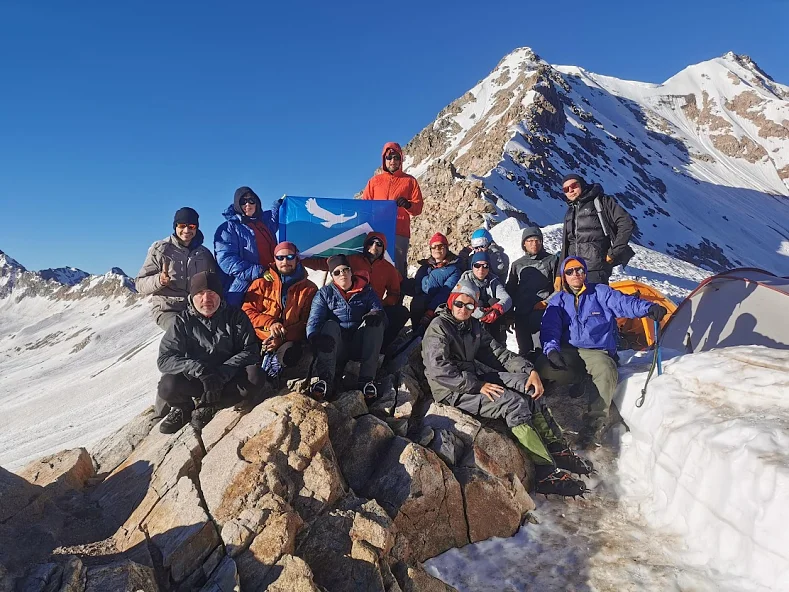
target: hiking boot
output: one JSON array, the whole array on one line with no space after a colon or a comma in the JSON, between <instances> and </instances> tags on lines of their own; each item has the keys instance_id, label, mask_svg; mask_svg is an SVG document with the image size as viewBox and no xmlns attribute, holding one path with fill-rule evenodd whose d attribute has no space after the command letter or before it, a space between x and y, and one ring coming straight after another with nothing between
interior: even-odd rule
<instances>
[{"instance_id":1,"label":"hiking boot","mask_svg":"<svg viewBox=\"0 0 789 592\"><path fill-rule=\"evenodd\" d=\"M328 390L328 386L325 380L319 380L311 385L309 392L310 397L317 401L322 401L326 397Z\"/></svg>"},{"instance_id":2,"label":"hiking boot","mask_svg":"<svg viewBox=\"0 0 789 592\"><path fill-rule=\"evenodd\" d=\"M186 424L185 413L181 408L175 407L171 407L169 413L161 422L159 428L160 432L166 434L172 434L177 432Z\"/></svg>"},{"instance_id":3,"label":"hiking boot","mask_svg":"<svg viewBox=\"0 0 789 592\"><path fill-rule=\"evenodd\" d=\"M369 379L360 378L358 385L358 390L361 390L364 396L365 402L369 404L376 400L378 396L378 387L374 381Z\"/></svg>"},{"instance_id":4,"label":"hiking boot","mask_svg":"<svg viewBox=\"0 0 789 592\"><path fill-rule=\"evenodd\" d=\"M587 424L583 426L578 435L576 442L576 449L583 450L593 451L602 446L601 441L603 432L605 428L605 424L601 422L589 425Z\"/></svg>"},{"instance_id":5,"label":"hiking boot","mask_svg":"<svg viewBox=\"0 0 789 592\"><path fill-rule=\"evenodd\" d=\"M192 412L190 423L195 430L199 432L212 420L217 411L215 407L211 406L207 406L197 409Z\"/></svg>"},{"instance_id":6,"label":"hiking boot","mask_svg":"<svg viewBox=\"0 0 789 592\"><path fill-rule=\"evenodd\" d=\"M589 491L582 480L573 478L570 474L558 468L536 483L536 493L545 495L546 497L551 494L567 497L583 496L583 494Z\"/></svg>"},{"instance_id":7,"label":"hiking boot","mask_svg":"<svg viewBox=\"0 0 789 592\"><path fill-rule=\"evenodd\" d=\"M565 442L555 442L548 445L547 447L557 467L571 473L582 475L588 475L592 473L594 468L593 463L578 456L573 452Z\"/></svg>"}]
</instances>

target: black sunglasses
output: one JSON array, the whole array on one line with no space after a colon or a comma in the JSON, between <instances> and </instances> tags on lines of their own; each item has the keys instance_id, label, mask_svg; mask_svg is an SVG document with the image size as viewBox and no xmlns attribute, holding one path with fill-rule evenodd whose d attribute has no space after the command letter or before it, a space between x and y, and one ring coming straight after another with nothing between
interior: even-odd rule
<instances>
[{"instance_id":1,"label":"black sunglasses","mask_svg":"<svg viewBox=\"0 0 789 592\"><path fill-rule=\"evenodd\" d=\"M292 261L298 256L295 254L289 254L287 255L275 255L275 259L278 261L283 261L285 260Z\"/></svg>"},{"instance_id":2,"label":"black sunglasses","mask_svg":"<svg viewBox=\"0 0 789 592\"><path fill-rule=\"evenodd\" d=\"M575 267L567 269L563 272L568 276L577 275L583 275L586 273L583 267Z\"/></svg>"},{"instance_id":3,"label":"black sunglasses","mask_svg":"<svg viewBox=\"0 0 789 592\"><path fill-rule=\"evenodd\" d=\"M345 267L341 268L335 269L332 273L333 276L338 277L341 275L348 273L349 275L351 272L351 268L349 267Z\"/></svg>"},{"instance_id":4,"label":"black sunglasses","mask_svg":"<svg viewBox=\"0 0 789 592\"><path fill-rule=\"evenodd\" d=\"M488 269L489 267L490 266L486 263L474 263L473 266L474 268L478 269L482 268L483 269Z\"/></svg>"},{"instance_id":5,"label":"black sunglasses","mask_svg":"<svg viewBox=\"0 0 789 592\"><path fill-rule=\"evenodd\" d=\"M377 239L373 239L370 243L372 245L379 246L377 247L382 247L384 246L382 242L381 241Z\"/></svg>"},{"instance_id":6,"label":"black sunglasses","mask_svg":"<svg viewBox=\"0 0 789 592\"><path fill-rule=\"evenodd\" d=\"M249 204L256 204L256 200L253 198L242 197L239 201L239 203L241 206Z\"/></svg>"},{"instance_id":7,"label":"black sunglasses","mask_svg":"<svg viewBox=\"0 0 789 592\"><path fill-rule=\"evenodd\" d=\"M401 158L399 154L395 153L391 153L387 155L386 155L385 159L388 160L401 160Z\"/></svg>"},{"instance_id":8,"label":"black sunglasses","mask_svg":"<svg viewBox=\"0 0 789 592\"><path fill-rule=\"evenodd\" d=\"M453 306L458 309L463 308L465 307L467 310L472 311L476 308L476 304L472 303L463 303L456 300L454 301L453 302Z\"/></svg>"}]
</instances>

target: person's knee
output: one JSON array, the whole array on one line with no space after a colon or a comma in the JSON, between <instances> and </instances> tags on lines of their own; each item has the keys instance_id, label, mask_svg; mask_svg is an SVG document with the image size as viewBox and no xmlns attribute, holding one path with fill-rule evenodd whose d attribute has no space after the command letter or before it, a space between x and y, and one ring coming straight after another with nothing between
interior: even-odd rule
<instances>
[{"instance_id":1,"label":"person's knee","mask_svg":"<svg viewBox=\"0 0 789 592\"><path fill-rule=\"evenodd\" d=\"M503 416L509 428L525 423L531 422L532 413L528 398L511 389L506 388L503 394L497 401L503 410Z\"/></svg>"},{"instance_id":2,"label":"person's knee","mask_svg":"<svg viewBox=\"0 0 789 592\"><path fill-rule=\"evenodd\" d=\"M157 386L157 393L160 398L167 402L171 402L179 392L179 383L182 380L180 375L167 374L163 374Z\"/></svg>"},{"instance_id":3,"label":"person's knee","mask_svg":"<svg viewBox=\"0 0 789 592\"><path fill-rule=\"evenodd\" d=\"M328 319L323 325L320 330L321 335L322 334L330 335L336 338L341 336L341 328L338 322L332 319Z\"/></svg>"}]
</instances>

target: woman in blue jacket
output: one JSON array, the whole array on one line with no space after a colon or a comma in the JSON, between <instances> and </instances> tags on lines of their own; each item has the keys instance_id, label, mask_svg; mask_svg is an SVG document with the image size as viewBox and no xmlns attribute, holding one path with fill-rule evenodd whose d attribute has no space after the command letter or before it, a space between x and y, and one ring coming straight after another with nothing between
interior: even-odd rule
<instances>
[{"instance_id":1,"label":"woman in blue jacket","mask_svg":"<svg viewBox=\"0 0 789 592\"><path fill-rule=\"evenodd\" d=\"M618 382L618 372L615 360L617 337L617 318L635 318L650 317L660 322L667 310L659 305L618 291L605 284L586 283L587 271L586 262L581 257L567 257L561 265L562 289L551 297L542 320L540 334L544 353L537 361L537 369L541 379L566 385L582 383L589 374L597 389L591 389L587 412L584 416L584 424L577 443L582 448L593 448L597 446L605 425L611 400Z\"/></svg>"},{"instance_id":2,"label":"woman in blue jacket","mask_svg":"<svg viewBox=\"0 0 789 592\"><path fill-rule=\"evenodd\" d=\"M270 210L262 210L260 199L250 187L242 186L235 191L233 204L227 208L223 215L226 221L217 228L214 238L215 257L221 273L225 298L229 305L240 307L250 284L264 273L274 261L273 250L277 243L279 200L275 202Z\"/></svg>"}]
</instances>

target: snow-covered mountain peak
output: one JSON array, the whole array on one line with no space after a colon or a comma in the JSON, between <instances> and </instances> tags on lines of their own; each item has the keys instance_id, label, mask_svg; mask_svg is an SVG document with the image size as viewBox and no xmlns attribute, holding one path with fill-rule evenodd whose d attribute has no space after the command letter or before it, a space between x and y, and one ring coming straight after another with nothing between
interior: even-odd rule
<instances>
[{"instance_id":1,"label":"snow-covered mountain peak","mask_svg":"<svg viewBox=\"0 0 789 592\"><path fill-rule=\"evenodd\" d=\"M23 266L4 252L0 250L0 273L12 270L21 271L26 271L25 267Z\"/></svg>"}]
</instances>

